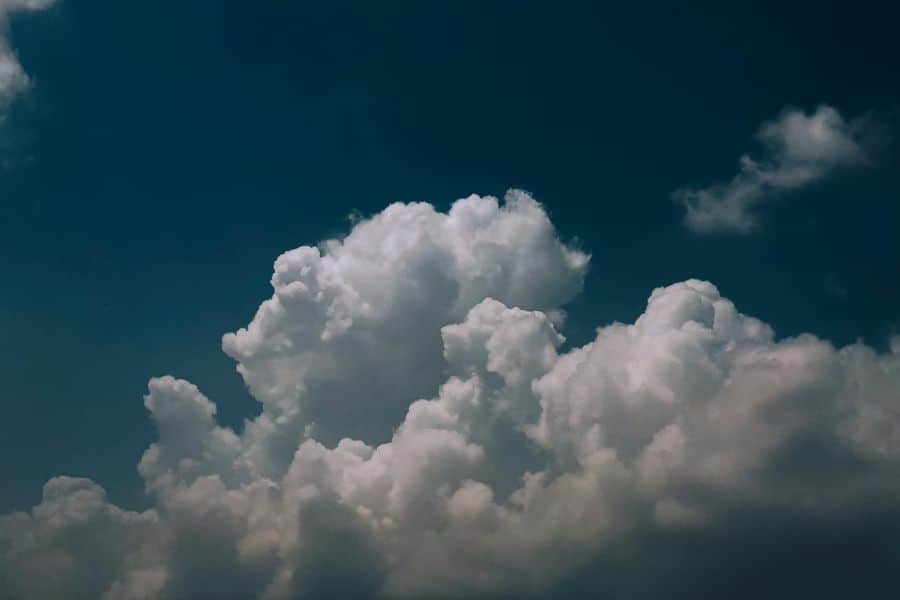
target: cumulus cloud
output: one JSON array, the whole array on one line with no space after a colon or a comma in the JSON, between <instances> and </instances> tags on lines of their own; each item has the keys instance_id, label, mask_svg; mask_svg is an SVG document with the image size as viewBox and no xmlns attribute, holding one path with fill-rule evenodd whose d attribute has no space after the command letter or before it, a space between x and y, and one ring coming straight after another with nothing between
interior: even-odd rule
<instances>
[{"instance_id":1,"label":"cumulus cloud","mask_svg":"<svg viewBox=\"0 0 900 600\"><path fill-rule=\"evenodd\" d=\"M685 225L696 233L731 232L748 233L757 226L756 208L786 192L808 186L824 179L837 169L865 164L868 159L867 129L870 125L866 116L847 120L833 107L821 105L809 114L797 109L786 109L774 120L763 123L755 136L763 148L762 156L756 159L746 154L740 157L740 171L731 181L704 188L686 188L675 191L673 197L686 208Z\"/></svg>"},{"instance_id":2,"label":"cumulus cloud","mask_svg":"<svg viewBox=\"0 0 900 600\"><path fill-rule=\"evenodd\" d=\"M0 117L18 96L30 89L33 82L23 68L14 50L9 43L8 35L10 15L17 12L31 12L45 10L57 2L55 0L0 0Z\"/></svg>"},{"instance_id":3,"label":"cumulus cloud","mask_svg":"<svg viewBox=\"0 0 900 600\"><path fill-rule=\"evenodd\" d=\"M138 466L155 507L142 513L109 504L97 483L65 476L49 481L39 506L0 518L0 593L13 598L84 598L509 597L603 594L618 598L665 597L739 597L744 589L769 597L782 595L776 574L754 570L783 548L806 553L832 539L845 544L813 557L816 570L834 574L836 564L857 574L853 590L871 590L894 571L871 569L900 556L893 532L900 531L900 339L885 353L857 343L840 349L810 334L781 340L760 320L743 314L709 282L690 280L655 289L636 322L606 325L584 346L565 349L560 308L581 289L589 256L559 240L543 208L526 193L513 191L503 201L471 195L443 214L427 204L396 204L356 224L345 238L287 252L274 263L273 291L248 326L222 339L261 408L239 433L216 423L216 405L193 384L170 376L151 379L144 402L160 434ZM733 575L743 582L735 591L720 584ZM878 559L855 564L873 545ZM341 437L341 425L358 435Z\"/></svg>"}]
</instances>

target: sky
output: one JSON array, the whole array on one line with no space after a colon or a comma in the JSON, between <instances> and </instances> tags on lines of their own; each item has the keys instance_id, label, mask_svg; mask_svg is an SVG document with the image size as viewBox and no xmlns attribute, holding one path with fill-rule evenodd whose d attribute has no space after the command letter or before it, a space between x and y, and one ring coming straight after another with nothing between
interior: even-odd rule
<instances>
[{"instance_id":1,"label":"sky","mask_svg":"<svg viewBox=\"0 0 900 600\"><path fill-rule=\"evenodd\" d=\"M884 556L898 557L900 467L900 147L897 143L900 59L895 10L867 3L681 3L676 6L608 6L571 2L304 2L0 0L0 407L0 598L326 597L351 580L358 596L719 597L741 593L794 598L820 591L883 590L892 580ZM80 552L86 538L101 549Z\"/></svg>"}]
</instances>

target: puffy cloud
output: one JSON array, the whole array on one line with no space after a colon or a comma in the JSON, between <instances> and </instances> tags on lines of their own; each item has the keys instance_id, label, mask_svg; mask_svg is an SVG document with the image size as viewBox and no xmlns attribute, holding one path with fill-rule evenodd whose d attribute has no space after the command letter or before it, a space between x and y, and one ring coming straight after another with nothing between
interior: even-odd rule
<instances>
[{"instance_id":1,"label":"puffy cloud","mask_svg":"<svg viewBox=\"0 0 900 600\"><path fill-rule=\"evenodd\" d=\"M0 118L15 98L30 88L32 84L31 79L24 70L14 50L10 47L8 38L9 20L10 14L17 12L28 12L45 10L55 4L57 0L0 0Z\"/></svg>"},{"instance_id":2,"label":"puffy cloud","mask_svg":"<svg viewBox=\"0 0 900 600\"><path fill-rule=\"evenodd\" d=\"M270 475L286 468L296 447L293 440L313 421L319 437L335 444L343 436L386 441L411 401L432 394L445 377L440 327L463 319L469 309L486 297L524 308L549 310L571 299L580 291L589 256L560 243L545 212L527 193L512 191L502 206L496 199L473 196L456 202L445 215L426 203L392 205L370 219L358 223L347 237L286 252L276 260L272 282L274 296L262 304L249 326L223 337L223 350L238 361L238 369L265 411L246 432L255 441L253 463Z\"/></svg>"},{"instance_id":3,"label":"puffy cloud","mask_svg":"<svg viewBox=\"0 0 900 600\"><path fill-rule=\"evenodd\" d=\"M808 186L825 178L838 168L865 164L868 158L866 134L869 124L866 116L847 120L835 108L821 104L810 115L796 109L786 109L775 120L763 123L756 135L764 150L763 157L757 160L748 155L740 156L740 171L730 182L703 188L688 188L677 190L672 196L686 208L685 225L695 232L704 233L731 231L747 234L757 226L756 208L761 204L785 192Z\"/></svg>"},{"instance_id":4,"label":"puffy cloud","mask_svg":"<svg viewBox=\"0 0 900 600\"><path fill-rule=\"evenodd\" d=\"M87 479L57 476L44 486L43 501L32 509L31 514L15 513L0 518L0 595L15 598L100 598L119 599L156 597L166 580L166 571L162 562L161 545L166 530L155 511L137 513L120 509L108 503L103 489Z\"/></svg>"},{"instance_id":5,"label":"puffy cloud","mask_svg":"<svg viewBox=\"0 0 900 600\"><path fill-rule=\"evenodd\" d=\"M96 483L63 477L48 482L41 505L0 520L0 588L13 598L79 598L519 597L543 594L696 597L708 587L710 596L779 595L763 585L786 556L767 543L807 554L827 540L854 540L821 556L816 568L853 567L859 592L890 578L862 548L879 547L878 556L899 556L890 532L900 532L900 339L883 354L859 343L840 349L811 335L779 340L764 322L743 314L709 282L690 280L654 290L642 315L633 323L604 326L587 345L564 350L560 309L581 287L588 256L560 242L541 206L523 192L512 192L503 204L492 198L468 197L443 214L426 204L394 205L356 225L345 238L287 252L276 260L272 298L264 302L248 327L222 339L262 410L239 434L215 423L216 406L191 383L168 376L152 379L144 402L160 433L139 464L155 508L140 514L112 506ZM340 426L400 411L392 429L340 437ZM748 582L736 591L723 584L732 575ZM746 563L769 565L764 577Z\"/></svg>"}]
</instances>

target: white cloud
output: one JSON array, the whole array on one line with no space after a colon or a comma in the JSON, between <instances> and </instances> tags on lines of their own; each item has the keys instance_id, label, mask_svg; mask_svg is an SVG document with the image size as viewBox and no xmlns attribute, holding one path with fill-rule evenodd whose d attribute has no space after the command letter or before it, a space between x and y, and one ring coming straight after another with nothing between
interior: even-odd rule
<instances>
[{"instance_id":1,"label":"white cloud","mask_svg":"<svg viewBox=\"0 0 900 600\"><path fill-rule=\"evenodd\" d=\"M447 214L438 213L430 204L393 204L371 219L358 223L346 238L286 252L276 260L272 283L275 294L262 304L249 326L223 337L223 350L238 361L238 370L266 411L248 428L248 436L255 439L253 465L268 474L284 468L294 452L293 438L314 420L320 436L333 442L347 435L386 440L411 401L432 393L444 378L440 327L463 319L470 308L488 296L523 308L550 309L571 299L580 291L589 256L559 243L547 215L529 195L513 191L502 207L496 199L473 196L456 202Z\"/></svg>"},{"instance_id":2,"label":"white cloud","mask_svg":"<svg viewBox=\"0 0 900 600\"><path fill-rule=\"evenodd\" d=\"M741 156L739 173L729 182L704 188L687 188L678 190L672 195L686 208L685 223L693 232L704 233L731 231L747 234L757 226L756 210L758 206L788 191L808 186L825 178L838 168L864 164L868 158L864 135L867 123L866 116L847 120L835 109L826 105L822 105L809 115L797 109L787 109L773 121L763 123L756 136L764 150L762 158L755 159L748 155Z\"/></svg>"},{"instance_id":3,"label":"white cloud","mask_svg":"<svg viewBox=\"0 0 900 600\"><path fill-rule=\"evenodd\" d=\"M97 485L84 479L56 478L46 485L42 504L0 519L0 587L16 598L223 598L505 596L548 593L580 572L603 573L603 565L624 549L638 575L628 582L660 581L687 557L679 552L660 561L655 536L672 536L698 545L690 560L713 561L719 553L703 541L723 537L739 552L754 522L760 513L784 519L784 535L798 539L797 524L814 519L825 527L886 506L895 519L900 495L900 341L884 354L860 344L839 349L809 334L779 341L762 321L742 314L709 283L691 280L656 289L636 323L603 326L592 343L563 352L557 310L580 289L588 257L559 241L543 209L524 192L511 192L502 206L495 198L473 196L459 201L444 215L427 204L395 205L356 225L347 237L287 252L276 260L272 298L263 303L250 325L222 340L261 406L261 413L238 434L215 423L216 406L191 383L168 376L151 380L145 403L160 432L139 465L156 508L139 514L112 506ZM339 438L339 427L397 411L401 413L386 435L375 427L365 439ZM317 430L336 438L327 444Z\"/></svg>"},{"instance_id":4,"label":"white cloud","mask_svg":"<svg viewBox=\"0 0 900 600\"><path fill-rule=\"evenodd\" d=\"M30 89L33 81L24 70L14 50L10 45L8 37L9 17L14 12L28 12L45 10L57 2L54 0L0 0L0 117L18 96Z\"/></svg>"}]
</instances>

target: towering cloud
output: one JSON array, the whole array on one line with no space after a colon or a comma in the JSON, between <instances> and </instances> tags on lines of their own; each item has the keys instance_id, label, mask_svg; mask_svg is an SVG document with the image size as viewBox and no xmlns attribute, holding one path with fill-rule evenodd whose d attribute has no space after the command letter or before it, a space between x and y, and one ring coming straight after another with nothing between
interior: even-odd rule
<instances>
[{"instance_id":1,"label":"towering cloud","mask_svg":"<svg viewBox=\"0 0 900 600\"><path fill-rule=\"evenodd\" d=\"M808 186L825 178L838 168L864 164L868 157L863 133L867 124L865 117L847 120L835 109L826 105L821 105L809 115L797 109L784 110L775 120L763 123L756 135L764 150L762 157L757 160L748 155L741 156L739 173L729 182L699 189L688 188L676 190L674 198L685 207L685 225L697 233L726 232L748 233L758 225L755 210L761 204L786 192Z\"/></svg>"},{"instance_id":2,"label":"towering cloud","mask_svg":"<svg viewBox=\"0 0 900 600\"><path fill-rule=\"evenodd\" d=\"M427 204L395 205L357 224L345 238L287 252L274 263L273 291L246 329L224 336L223 345L261 405L261 413L238 433L216 423L216 406L191 383L168 376L152 379L144 402L160 433L139 464L155 508L138 514L109 504L98 484L65 476L49 481L38 507L0 519L0 589L12 598L80 598L513 597L606 592L617 598L645 597L650 585L665 586L666 597L740 596L716 586L716 578L739 573L740 589L763 593L787 582L746 567L746 557L789 540L791 552L806 551L824 538L858 541L810 557L824 582L835 565L848 566L877 541L879 556L899 556L894 533L900 516L900 339L884 354L860 344L839 349L811 335L779 340L765 323L743 314L710 283L691 280L655 289L637 321L600 328L591 344L564 350L561 306L580 291L589 257L560 241L541 206L523 192L509 192L504 203L478 195L457 201L446 215ZM870 591L891 576L874 561L859 569L854 591Z\"/></svg>"}]
</instances>

